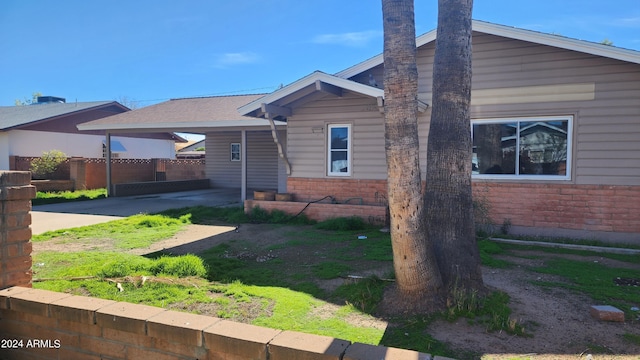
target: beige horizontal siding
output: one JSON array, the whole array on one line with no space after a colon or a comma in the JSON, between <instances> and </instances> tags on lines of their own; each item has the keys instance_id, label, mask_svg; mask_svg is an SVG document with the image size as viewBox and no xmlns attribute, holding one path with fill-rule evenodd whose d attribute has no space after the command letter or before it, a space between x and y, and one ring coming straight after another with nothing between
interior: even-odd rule
<instances>
[{"instance_id":1,"label":"beige horizontal siding","mask_svg":"<svg viewBox=\"0 0 640 360\"><path fill-rule=\"evenodd\" d=\"M574 115L573 174L572 181L578 184L640 185L640 156L640 66L597 56L483 34L473 38L473 91L484 95L483 102L472 102L472 117L477 118L558 115ZM592 100L581 100L578 90L555 98L541 98L536 103L534 92L527 100L527 90L542 86L591 84L595 85ZM523 96L522 102L506 103L514 100L510 93ZM492 91L496 91L496 98L485 101ZM432 49L425 49L424 54L432 54ZM430 60L422 60L421 63L428 64ZM431 81L427 76L423 81Z\"/></svg>"},{"instance_id":2,"label":"beige horizontal siding","mask_svg":"<svg viewBox=\"0 0 640 360\"><path fill-rule=\"evenodd\" d=\"M278 159L278 150L270 131L249 131L247 134L247 189L263 189L278 190L278 172L279 168Z\"/></svg>"},{"instance_id":3,"label":"beige horizontal siding","mask_svg":"<svg viewBox=\"0 0 640 360\"><path fill-rule=\"evenodd\" d=\"M241 162L237 161L230 161L230 143L240 143L241 139L241 135L240 131L226 131L224 132L217 132L207 133L205 138L206 156L205 172L211 183L211 187L236 188L240 188L241 184Z\"/></svg>"},{"instance_id":4,"label":"beige horizontal siding","mask_svg":"<svg viewBox=\"0 0 640 360\"><path fill-rule=\"evenodd\" d=\"M207 152L205 168L205 172L213 187L232 188L240 188L242 176L242 161L230 161L230 143L241 143L241 131L223 131L206 133L205 144ZM252 189L278 189L279 173L280 167L277 148L269 131L247 131L247 188Z\"/></svg>"},{"instance_id":5,"label":"beige horizontal siding","mask_svg":"<svg viewBox=\"0 0 640 360\"><path fill-rule=\"evenodd\" d=\"M640 65L578 52L485 34L473 33L473 96L471 114L473 119L504 117L574 116L572 154L572 183L584 184L640 185L640 78ZM326 134L312 134L312 127L325 128L327 123L343 122L353 124L353 178L381 179L386 177L382 115L376 112L375 99L350 94L340 98L328 96L319 101L311 102L295 110L289 122L289 151L295 159L294 174L300 177L325 177ZM431 104L434 42L421 46L417 54L419 99ZM426 148L430 110L420 117L419 126L421 168L425 172ZM382 67L378 66L351 79L368 84L369 74L373 75L382 87Z\"/></svg>"}]
</instances>

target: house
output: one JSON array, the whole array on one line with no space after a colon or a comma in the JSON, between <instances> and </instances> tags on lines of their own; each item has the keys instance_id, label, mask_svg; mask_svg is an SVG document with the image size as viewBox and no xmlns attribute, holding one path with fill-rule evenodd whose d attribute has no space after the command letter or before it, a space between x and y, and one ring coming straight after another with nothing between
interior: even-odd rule
<instances>
[{"instance_id":1,"label":"house","mask_svg":"<svg viewBox=\"0 0 640 360\"><path fill-rule=\"evenodd\" d=\"M473 78L471 108L474 160L473 188L475 200L487 201L492 220L516 233L607 238L640 243L640 52L473 20ZM379 55L333 75L316 72L240 108L240 113L247 116L278 119L287 122L287 155L291 170L287 180L287 190L297 201L308 202L330 195L334 202L353 202L354 197L364 205L384 205L386 196L386 171L384 143L383 57ZM419 71L419 137L425 150L429 126L433 62L436 31L417 37L417 60ZM295 210L300 206L251 201L246 205ZM426 150L420 157L422 173L426 172Z\"/></svg>"},{"instance_id":2,"label":"house","mask_svg":"<svg viewBox=\"0 0 640 360\"><path fill-rule=\"evenodd\" d=\"M201 140L191 140L186 143L182 144L176 144L176 158L182 159L186 159L191 158L191 159L198 158L205 158L205 139Z\"/></svg>"},{"instance_id":3,"label":"house","mask_svg":"<svg viewBox=\"0 0 640 360\"><path fill-rule=\"evenodd\" d=\"M174 99L128 112L78 125L80 131L100 131L108 137L125 132L156 132L177 131L205 135L206 156L205 161L205 175L212 187L240 189L242 200L253 190L266 189L278 189L282 192L286 191L286 165L280 150L286 148L285 123L243 116L238 113L237 108L264 96L264 93L254 95L243 95Z\"/></svg>"},{"instance_id":4,"label":"house","mask_svg":"<svg viewBox=\"0 0 640 360\"><path fill-rule=\"evenodd\" d=\"M471 107L474 159L473 189L475 199L489 204L491 220L515 233L608 239L640 243L640 52L479 21L473 21L473 81ZM384 146L384 125L383 56L379 55L332 75L317 71L269 94L211 98L163 103L171 112L163 119L156 113L144 114L142 109L80 125L80 129L114 132L147 129L182 131L197 129L206 136L207 175L212 186L241 188L246 210L254 206L297 213L302 210L311 217L357 215L374 222L384 222L386 210L386 164ZM419 78L419 135L425 150L429 127L433 61L436 31L417 37ZM273 189L293 196L294 202L247 200L250 188ZM421 171L426 174L426 150L420 155Z\"/></svg>"},{"instance_id":5,"label":"house","mask_svg":"<svg viewBox=\"0 0 640 360\"><path fill-rule=\"evenodd\" d=\"M104 158L106 145L103 132L81 132L76 128L78 124L130 111L128 108L114 101L76 102L68 103L62 98L47 96L41 96L35 104L22 106L0 106L0 170L11 170L10 157L14 156L25 157L40 157L44 151L60 150L70 157ZM163 133L141 134L127 133L111 139L111 150L117 157L135 159L164 158L175 158L174 142L184 140L171 133Z\"/></svg>"}]
</instances>

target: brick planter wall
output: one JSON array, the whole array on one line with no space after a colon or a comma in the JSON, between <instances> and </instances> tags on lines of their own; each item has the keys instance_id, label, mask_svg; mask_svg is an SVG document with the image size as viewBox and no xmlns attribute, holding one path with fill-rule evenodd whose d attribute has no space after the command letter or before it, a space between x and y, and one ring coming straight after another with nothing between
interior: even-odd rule
<instances>
[{"instance_id":1,"label":"brick planter wall","mask_svg":"<svg viewBox=\"0 0 640 360\"><path fill-rule=\"evenodd\" d=\"M213 317L166 310L161 308L20 287L13 287L0 291L0 339L13 339L15 346L10 349L3 349L2 358L11 359L35 358L40 359L145 359L164 360L175 359L284 360L298 359L315 360L425 360L433 358L428 354L420 353L414 351L355 343L330 337L278 330L234 322ZM435 360L444 358L435 356Z\"/></svg>"},{"instance_id":2,"label":"brick planter wall","mask_svg":"<svg viewBox=\"0 0 640 360\"><path fill-rule=\"evenodd\" d=\"M364 180L336 179L330 178L326 179L310 178L290 178L287 179L287 192L294 195L294 201L307 202L317 200L329 195L334 197L337 201L342 203L349 199L351 204L357 204L361 198L363 205L372 205L387 206L387 185L386 180Z\"/></svg>"},{"instance_id":3,"label":"brick planter wall","mask_svg":"<svg viewBox=\"0 0 640 360\"><path fill-rule=\"evenodd\" d=\"M75 190L75 180L31 180L31 184L36 188L36 191L44 192L67 191L71 191Z\"/></svg>"},{"instance_id":4,"label":"brick planter wall","mask_svg":"<svg viewBox=\"0 0 640 360\"><path fill-rule=\"evenodd\" d=\"M364 205L341 204L321 203L312 203L302 213L309 218L318 221L322 221L331 218L357 216L369 223L382 226L386 224L386 206ZM246 200L244 204L245 213L250 213L253 208L257 206L267 211L280 210L292 215L296 215L306 207L306 202L265 201L259 200Z\"/></svg>"},{"instance_id":5,"label":"brick planter wall","mask_svg":"<svg viewBox=\"0 0 640 360\"><path fill-rule=\"evenodd\" d=\"M12 286L31 286L32 266L31 252L32 248L30 227L31 223L31 200L36 194L36 188L30 184L30 172L22 172L0 171L0 290Z\"/></svg>"}]
</instances>

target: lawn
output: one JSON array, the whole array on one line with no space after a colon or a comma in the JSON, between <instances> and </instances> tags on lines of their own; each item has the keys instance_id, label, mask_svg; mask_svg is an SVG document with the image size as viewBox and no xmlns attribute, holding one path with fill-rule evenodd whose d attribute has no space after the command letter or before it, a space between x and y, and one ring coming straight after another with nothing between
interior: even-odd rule
<instances>
[{"instance_id":1,"label":"lawn","mask_svg":"<svg viewBox=\"0 0 640 360\"><path fill-rule=\"evenodd\" d=\"M357 342L405 348L461 359L479 359L482 350L460 349L437 340L429 334L434 323L440 321L455 323L463 319L466 325L482 329L485 334L502 334L534 342L538 336L535 323L514 317L509 294L499 291L484 299L461 296L444 313L418 318L381 318L377 308L385 288L393 279L390 235L351 218L316 224L305 224L305 219L295 219L296 224L278 224L290 219L282 214L269 215L258 211L247 218L240 209L198 207L171 211L154 215L141 215L104 224L44 234L34 238L34 248L47 242L61 242L60 251L36 252L34 258L34 278L45 280L35 282L33 287L130 302L141 303L214 316L262 326L331 336ZM610 303L624 310L629 321L635 322L634 306L640 304L640 288L616 286L610 278L640 279L640 270L623 264L638 264L638 256L597 254L598 258L615 261L618 267L593 262L593 252L564 252L557 249L527 248L483 240L479 242L485 272L508 272L514 269L524 270L518 261L534 261L536 266L526 266L526 274L539 274L525 284L541 291L568 291L597 301ZM224 241L196 255L171 255L169 251L140 256L129 254L128 250L147 246L185 229L191 224L241 224L237 231L222 235ZM95 241L113 244L93 251L64 252L64 242ZM638 346L639 332L627 332L620 336L620 341L631 346Z\"/></svg>"}]
</instances>

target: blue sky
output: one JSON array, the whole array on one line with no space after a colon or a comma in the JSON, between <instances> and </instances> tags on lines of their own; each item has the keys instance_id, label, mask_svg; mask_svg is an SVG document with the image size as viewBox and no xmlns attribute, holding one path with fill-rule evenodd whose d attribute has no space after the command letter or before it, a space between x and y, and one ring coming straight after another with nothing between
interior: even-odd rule
<instances>
[{"instance_id":1,"label":"blue sky","mask_svg":"<svg viewBox=\"0 0 640 360\"><path fill-rule=\"evenodd\" d=\"M28 99L35 90L47 95L64 97L69 101L117 100L126 97L144 106L173 98L249 93L271 92L281 84L288 84L316 70L334 73L380 53L382 49L382 17L380 0L224 0L89 0L48 1L44 0L2 0L0 4L0 106L13 106L15 99ZM616 46L640 50L640 0L475 0L473 15L475 19L597 42L608 39ZM416 4L416 27L418 35L436 28L437 0L418 0Z\"/></svg>"}]
</instances>

